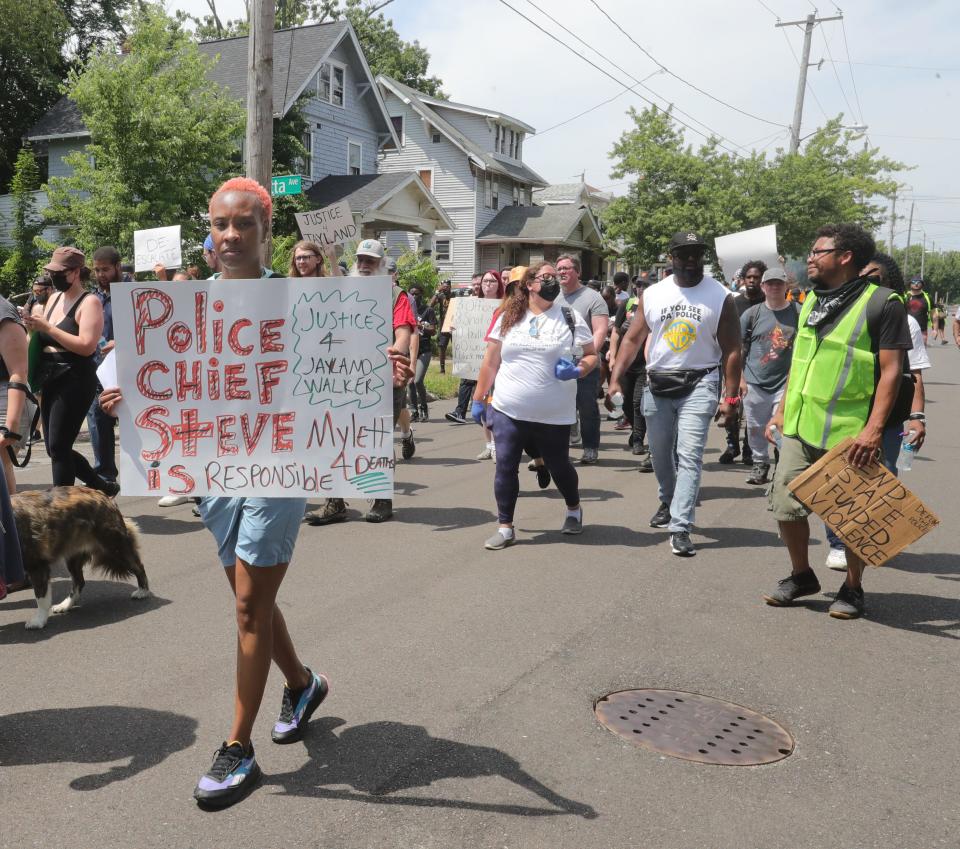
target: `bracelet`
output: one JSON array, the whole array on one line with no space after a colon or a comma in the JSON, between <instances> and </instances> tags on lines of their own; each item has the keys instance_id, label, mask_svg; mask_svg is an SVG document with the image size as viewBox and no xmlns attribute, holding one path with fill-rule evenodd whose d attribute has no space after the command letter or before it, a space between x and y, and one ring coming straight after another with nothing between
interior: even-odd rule
<instances>
[{"instance_id":1,"label":"bracelet","mask_svg":"<svg viewBox=\"0 0 960 849\"><path fill-rule=\"evenodd\" d=\"M14 432L10 430L5 426L0 425L0 433L4 438L8 438L17 441L22 441L22 435L18 433Z\"/></svg>"},{"instance_id":2,"label":"bracelet","mask_svg":"<svg viewBox=\"0 0 960 849\"><path fill-rule=\"evenodd\" d=\"M733 397L725 397L723 400L724 403L735 406L739 403L740 399L737 395Z\"/></svg>"},{"instance_id":3,"label":"bracelet","mask_svg":"<svg viewBox=\"0 0 960 849\"><path fill-rule=\"evenodd\" d=\"M925 423L926 421L926 417L924 413L920 412L912 413L908 416L908 421L919 421Z\"/></svg>"}]
</instances>

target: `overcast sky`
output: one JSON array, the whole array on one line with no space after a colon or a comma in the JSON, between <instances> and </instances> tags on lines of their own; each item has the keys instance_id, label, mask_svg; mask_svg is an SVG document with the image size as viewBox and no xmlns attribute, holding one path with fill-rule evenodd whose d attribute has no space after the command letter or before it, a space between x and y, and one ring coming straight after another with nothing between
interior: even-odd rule
<instances>
[{"instance_id":1,"label":"overcast sky","mask_svg":"<svg viewBox=\"0 0 960 849\"><path fill-rule=\"evenodd\" d=\"M454 100L503 111L537 128L542 134L527 139L524 160L550 182L571 182L584 172L588 183L615 193L625 188L609 177L611 145L629 125L625 109L645 102L568 50L565 44L631 85L659 70L590 0L504 0L563 41L557 43L498 0L394 0L385 10L404 40L419 40L431 53L431 71L442 79L445 92ZM823 23L814 30L810 62L825 60L820 70L811 67L801 135L808 135L829 116L844 112L844 124L868 126L869 141L887 155L916 167L899 178L907 187L897 210L907 216L911 197L915 198L913 242L925 231L929 246L960 249L960 103L960 21L955 0L916 0L910 5L890 0L851 0L841 3L845 20ZM675 74L720 100L773 124L745 116L665 74L650 76L642 93L660 104L670 102L693 118L677 115L688 124L710 126L734 150L786 146L794 108L802 34L801 27L775 28L776 20L799 20L815 10L810 0L674 0L670 3L640 3L635 0L595 0L624 31ZM243 15L243 0L217 0L221 19ZM170 0L169 7L204 14L206 0ZM544 15L544 11L624 70L619 71ZM618 95L623 95L558 129L547 129ZM823 18L838 14L833 2L817 5ZM898 223L896 245L906 244L906 220ZM691 142L701 138L688 131Z\"/></svg>"}]
</instances>

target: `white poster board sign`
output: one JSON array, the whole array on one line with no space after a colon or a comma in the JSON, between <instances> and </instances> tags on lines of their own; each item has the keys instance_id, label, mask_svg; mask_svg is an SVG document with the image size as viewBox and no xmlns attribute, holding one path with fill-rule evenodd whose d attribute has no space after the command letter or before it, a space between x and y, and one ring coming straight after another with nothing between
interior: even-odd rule
<instances>
[{"instance_id":1,"label":"white poster board sign","mask_svg":"<svg viewBox=\"0 0 960 849\"><path fill-rule=\"evenodd\" d=\"M769 268L780 269L782 265L778 256L775 224L765 226L719 237L715 241L715 249L718 261L728 284L732 283L736 273L749 260L762 260Z\"/></svg>"},{"instance_id":2,"label":"white poster board sign","mask_svg":"<svg viewBox=\"0 0 960 849\"><path fill-rule=\"evenodd\" d=\"M313 242L323 248L344 244L358 238L359 231L354 221L349 205L344 201L315 211L295 214L297 224L303 239Z\"/></svg>"},{"instance_id":3,"label":"white poster board sign","mask_svg":"<svg viewBox=\"0 0 960 849\"><path fill-rule=\"evenodd\" d=\"M174 286L137 283L114 284L112 295L118 377L124 400L119 409L121 441L120 471L123 490L128 495L189 495L295 497L391 497L393 485L392 369L385 352L392 339L391 280L383 277L184 281Z\"/></svg>"},{"instance_id":4,"label":"white poster board sign","mask_svg":"<svg viewBox=\"0 0 960 849\"><path fill-rule=\"evenodd\" d=\"M134 233L134 268L135 272L152 271L158 262L166 268L178 268L182 265L181 244L181 230L180 225L136 231Z\"/></svg>"},{"instance_id":5,"label":"white poster board sign","mask_svg":"<svg viewBox=\"0 0 960 849\"><path fill-rule=\"evenodd\" d=\"M452 322L453 330L453 375L469 380L476 380L486 351L485 338L495 311L500 303L500 299L490 298L464 297L456 299L456 312Z\"/></svg>"}]
</instances>

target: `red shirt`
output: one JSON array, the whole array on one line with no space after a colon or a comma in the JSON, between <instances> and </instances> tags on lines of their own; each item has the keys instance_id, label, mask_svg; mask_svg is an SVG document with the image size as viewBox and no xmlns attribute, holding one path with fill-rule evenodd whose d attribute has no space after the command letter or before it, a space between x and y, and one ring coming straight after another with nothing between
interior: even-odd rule
<instances>
[{"instance_id":1,"label":"red shirt","mask_svg":"<svg viewBox=\"0 0 960 849\"><path fill-rule=\"evenodd\" d=\"M407 325L414 329L417 327L417 322L409 303L409 299L406 292L401 292L395 302L393 312L393 329Z\"/></svg>"}]
</instances>

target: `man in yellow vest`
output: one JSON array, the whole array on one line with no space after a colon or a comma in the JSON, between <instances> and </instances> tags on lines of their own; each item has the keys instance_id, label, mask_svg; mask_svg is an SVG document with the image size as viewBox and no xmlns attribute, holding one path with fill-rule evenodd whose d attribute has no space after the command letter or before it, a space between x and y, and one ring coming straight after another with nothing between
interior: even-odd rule
<instances>
[{"instance_id":1,"label":"man in yellow vest","mask_svg":"<svg viewBox=\"0 0 960 849\"><path fill-rule=\"evenodd\" d=\"M797 500L786 485L844 439L853 438L847 460L858 468L872 463L879 454L884 427L900 389L904 352L912 347L904 305L894 292L859 276L876 251L871 235L855 224L821 227L806 262L812 287L801 310L789 377L783 399L767 427L767 438L774 443L782 436L779 460L770 494L770 505L791 559L792 573L763 599L773 606L786 606L799 598L820 593L820 585L809 563L809 509ZM864 613L864 598L861 583L864 562L847 548L847 576L828 612L839 619L857 618Z\"/></svg>"}]
</instances>

